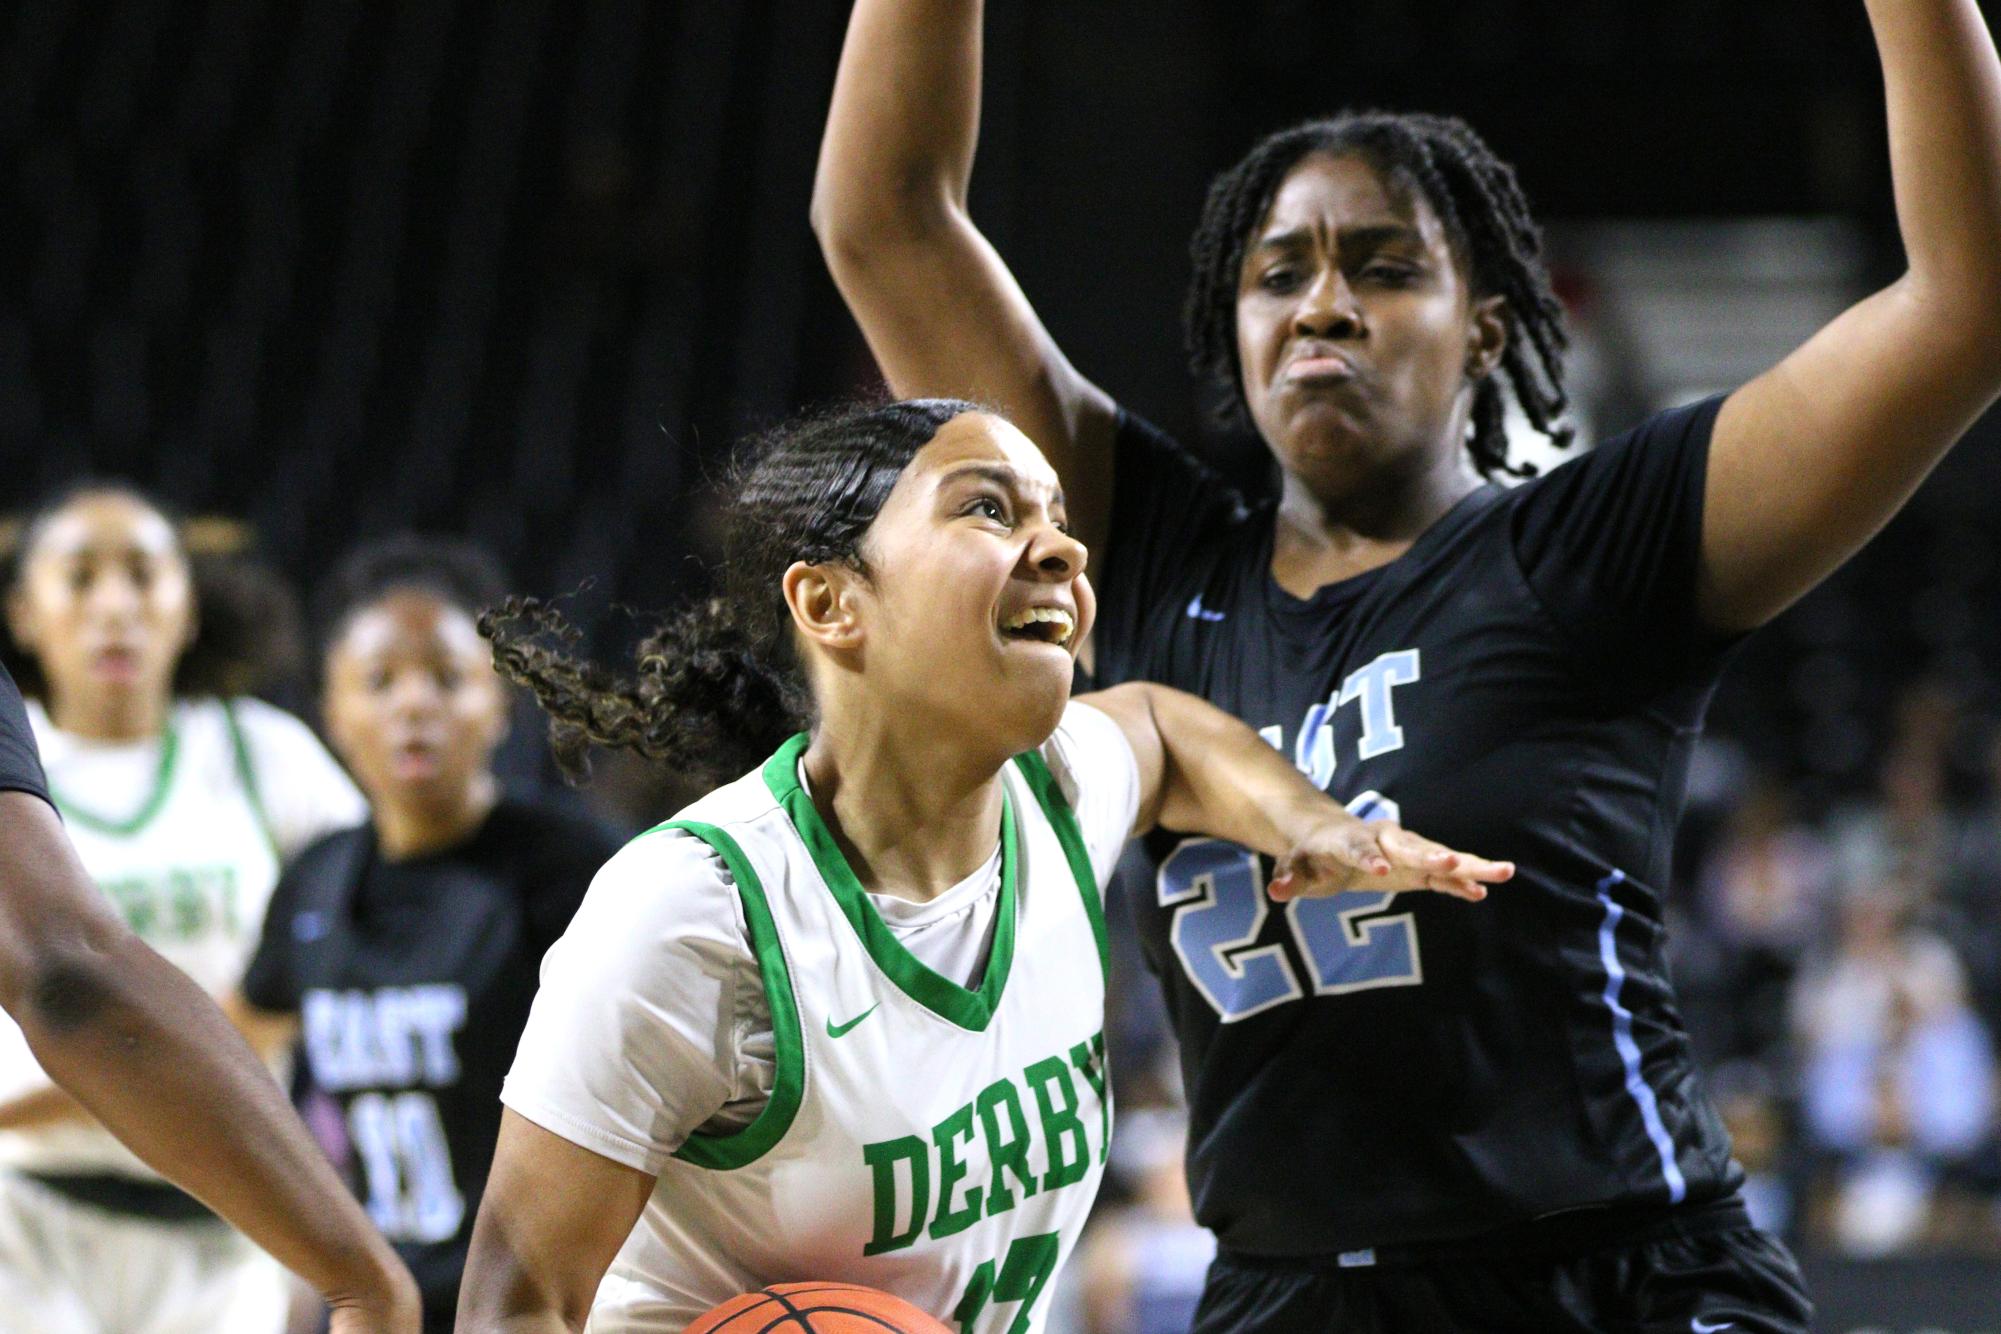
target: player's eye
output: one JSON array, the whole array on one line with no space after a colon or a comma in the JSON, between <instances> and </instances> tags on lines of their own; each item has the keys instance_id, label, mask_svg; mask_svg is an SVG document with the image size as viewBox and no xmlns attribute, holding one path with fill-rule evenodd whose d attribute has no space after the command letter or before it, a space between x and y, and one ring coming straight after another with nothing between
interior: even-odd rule
<instances>
[{"instance_id":1,"label":"player's eye","mask_svg":"<svg viewBox=\"0 0 2001 1334\"><path fill-rule=\"evenodd\" d=\"M1375 261L1362 268L1360 276L1374 282L1389 286L1406 286L1415 280L1417 273L1414 267L1407 264L1389 261Z\"/></svg>"},{"instance_id":2,"label":"player's eye","mask_svg":"<svg viewBox=\"0 0 2001 1334\"><path fill-rule=\"evenodd\" d=\"M961 513L968 515L975 515L1004 525L1009 522L1005 505L994 497L982 495L971 499Z\"/></svg>"}]
</instances>

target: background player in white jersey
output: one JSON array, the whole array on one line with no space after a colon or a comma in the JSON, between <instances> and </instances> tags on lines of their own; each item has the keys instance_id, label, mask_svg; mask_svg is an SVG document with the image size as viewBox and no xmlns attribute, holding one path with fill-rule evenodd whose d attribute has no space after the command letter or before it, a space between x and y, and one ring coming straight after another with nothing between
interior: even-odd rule
<instances>
[{"instance_id":1,"label":"background player in white jersey","mask_svg":"<svg viewBox=\"0 0 2001 1334\"><path fill-rule=\"evenodd\" d=\"M1060 484L1035 446L1004 420L956 400L926 400L837 413L775 435L735 487L724 597L672 620L641 648L637 680L623 683L534 640L562 622L541 608L492 624L501 668L534 687L571 742L630 744L672 765L739 769L777 746L768 761L631 844L607 865L555 949L503 1095L508 1108L461 1295L460 1329L668 1331L736 1292L781 1279L838 1279L884 1288L979 1334L1029 1327L1092 1202L1111 1127L1103 1044L1104 946L1100 891L1127 836L1159 823L1232 837L1281 856L1286 893L1428 887L1475 900L1513 868L1454 853L1388 825L1365 825L1319 792L1249 729L1192 697L1142 684L1071 704L1074 654L1094 615L1083 546L1067 532Z\"/></svg>"},{"instance_id":2,"label":"background player in white jersey","mask_svg":"<svg viewBox=\"0 0 2001 1334\"><path fill-rule=\"evenodd\" d=\"M303 723L264 703L215 693L238 684L264 630L217 596L199 595L194 564L175 524L153 502L125 487L86 484L43 506L27 523L5 578L7 625L53 797L86 870L137 934L214 996L233 990L254 947L282 861L321 833L365 818L361 796ZM197 1202L162 1180L46 1079L17 1030L8 1025L0 1049L0 1076L11 1096L0 1115L0 1328L58 1334L69 1331L266 1333L282 1325L288 1297L279 1267Z\"/></svg>"}]
</instances>

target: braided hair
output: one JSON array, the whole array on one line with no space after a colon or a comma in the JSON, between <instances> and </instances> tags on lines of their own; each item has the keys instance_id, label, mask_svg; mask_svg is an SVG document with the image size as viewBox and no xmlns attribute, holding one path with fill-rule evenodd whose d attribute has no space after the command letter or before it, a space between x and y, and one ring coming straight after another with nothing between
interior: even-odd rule
<instances>
[{"instance_id":1,"label":"braided hair","mask_svg":"<svg viewBox=\"0 0 2001 1334\"><path fill-rule=\"evenodd\" d=\"M1509 468L1504 423L1503 376L1531 424L1560 448L1570 445L1574 431L1560 420L1569 406L1562 375L1568 336L1542 255L1542 239L1514 173L1465 122L1453 117L1363 110L1305 123L1269 135L1212 183L1191 246L1193 273L1184 308L1184 329L1191 368L1209 391L1216 424L1231 430L1254 430L1241 384L1235 317L1240 274L1248 242L1292 167L1309 155L1360 156L1385 177L1413 185L1438 217L1477 297L1499 296L1507 337L1498 376L1485 377L1475 389L1469 449L1481 474L1533 475L1533 467Z\"/></svg>"},{"instance_id":2,"label":"braided hair","mask_svg":"<svg viewBox=\"0 0 2001 1334\"><path fill-rule=\"evenodd\" d=\"M587 773L586 756L590 744L630 749L666 766L709 780L731 779L754 766L815 718L815 704L794 648L781 579L793 562L846 565L867 575L860 543L913 457L945 424L976 406L956 399L924 399L836 409L780 428L753 444L736 466L729 489L719 595L672 612L637 647L634 673L621 676L574 653L581 634L557 609L538 599L515 597L479 616L479 630L492 642L497 670L531 689L551 719L551 742L564 773L575 781Z\"/></svg>"}]
</instances>

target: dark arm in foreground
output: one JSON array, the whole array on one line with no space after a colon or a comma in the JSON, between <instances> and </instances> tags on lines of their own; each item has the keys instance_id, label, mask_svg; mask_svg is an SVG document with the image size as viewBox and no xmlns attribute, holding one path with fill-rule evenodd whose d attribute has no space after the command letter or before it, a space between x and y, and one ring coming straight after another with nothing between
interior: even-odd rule
<instances>
[{"instance_id":1,"label":"dark arm in foreground","mask_svg":"<svg viewBox=\"0 0 2001 1334\"><path fill-rule=\"evenodd\" d=\"M419 1301L413 1281L312 1141L275 1082L210 1000L190 979L147 947L118 920L85 876L52 808L32 794L0 791L0 1005L18 1021L43 1069L140 1157L197 1196L321 1292L333 1307L336 1334L416 1333Z\"/></svg>"}]
</instances>

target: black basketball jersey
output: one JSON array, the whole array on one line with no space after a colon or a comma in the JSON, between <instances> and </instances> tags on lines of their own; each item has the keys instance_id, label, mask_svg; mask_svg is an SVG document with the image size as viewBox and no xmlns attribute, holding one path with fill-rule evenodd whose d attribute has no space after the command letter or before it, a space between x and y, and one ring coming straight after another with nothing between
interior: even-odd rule
<instances>
[{"instance_id":1,"label":"black basketball jersey","mask_svg":"<svg viewBox=\"0 0 2001 1334\"><path fill-rule=\"evenodd\" d=\"M379 858L372 827L334 833L303 851L278 885L242 991L253 1006L300 1015L300 1051L314 1083L338 1100L355 1162L357 1189L373 1219L409 1264L422 1290L426 1330L450 1331L470 1234L496 1145L501 1109L499 1094L535 994L541 955L562 933L597 869L616 851L620 840L595 823L554 806L508 800L498 805L472 840L440 853L395 863Z\"/></svg>"},{"instance_id":2,"label":"black basketball jersey","mask_svg":"<svg viewBox=\"0 0 2001 1334\"><path fill-rule=\"evenodd\" d=\"M38 750L20 693L4 665L0 665L0 790L21 790L48 799L45 777L40 763Z\"/></svg>"},{"instance_id":3,"label":"black basketball jersey","mask_svg":"<svg viewBox=\"0 0 2001 1334\"><path fill-rule=\"evenodd\" d=\"M1697 1204L1730 1194L1739 1180L1723 1128L1700 1088L1662 957L1662 898L1690 752L1725 651L1694 611L1703 480L1717 400L1661 415L1532 482L1471 492L1392 563L1295 599L1272 580L1273 506L1249 505L1148 423L1123 417L1096 646L1100 683L1153 679L1202 695L1249 723L1358 814L1390 817L1454 847L1518 863L1518 875L1478 906L1432 894L1358 895L1274 905L1264 894L1270 864L1234 845L1158 831L1128 853L1122 881L1178 1034L1191 1111L1189 1169L1197 1215L1232 1251L1269 1256L1340 1253L1468 1236L1583 1207Z\"/></svg>"}]
</instances>

